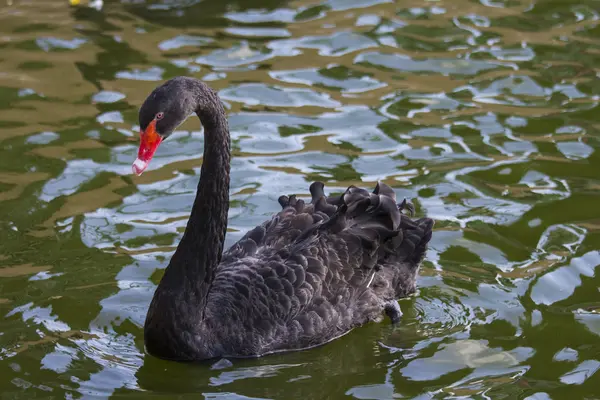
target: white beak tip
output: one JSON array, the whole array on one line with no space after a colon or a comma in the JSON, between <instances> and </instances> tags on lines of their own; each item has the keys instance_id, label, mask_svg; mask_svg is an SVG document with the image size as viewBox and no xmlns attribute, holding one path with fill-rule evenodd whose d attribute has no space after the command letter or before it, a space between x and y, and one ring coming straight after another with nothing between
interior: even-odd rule
<instances>
[{"instance_id":1,"label":"white beak tip","mask_svg":"<svg viewBox=\"0 0 600 400\"><path fill-rule=\"evenodd\" d=\"M139 176L142 174L147 167L149 163L138 158L136 158L136 159L132 165L132 169L135 174Z\"/></svg>"}]
</instances>

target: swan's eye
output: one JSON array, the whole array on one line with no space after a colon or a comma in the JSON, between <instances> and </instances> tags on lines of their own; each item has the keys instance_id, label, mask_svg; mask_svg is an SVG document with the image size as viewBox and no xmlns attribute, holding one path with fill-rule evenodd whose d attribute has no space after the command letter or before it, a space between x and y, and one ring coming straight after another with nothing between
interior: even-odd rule
<instances>
[{"instance_id":1,"label":"swan's eye","mask_svg":"<svg viewBox=\"0 0 600 400\"><path fill-rule=\"evenodd\" d=\"M157 120L161 120L164 116L164 113L162 112L158 112L160 113L157 113L155 117Z\"/></svg>"}]
</instances>

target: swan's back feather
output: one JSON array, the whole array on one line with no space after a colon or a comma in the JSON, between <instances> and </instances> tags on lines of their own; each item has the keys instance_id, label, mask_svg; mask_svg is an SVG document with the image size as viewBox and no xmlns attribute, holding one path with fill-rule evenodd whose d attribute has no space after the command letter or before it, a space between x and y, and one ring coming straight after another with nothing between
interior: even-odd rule
<instances>
[{"instance_id":1,"label":"swan's back feather","mask_svg":"<svg viewBox=\"0 0 600 400\"><path fill-rule=\"evenodd\" d=\"M205 320L202 325L204 338L214 334L214 341L208 346L215 355L244 356L259 355L277 351L305 348L326 342L370 320L380 320L384 310L391 309L390 302L414 292L417 269L431 237L433 222L429 217L414 220L400 211L411 208L405 201L398 206L393 189L380 182L372 192L352 186L339 196L325 197L323 183L315 182L310 186L311 200L307 202L294 196L281 196L278 200L282 208L274 217L252 230L224 253L209 292Z\"/></svg>"}]
</instances>

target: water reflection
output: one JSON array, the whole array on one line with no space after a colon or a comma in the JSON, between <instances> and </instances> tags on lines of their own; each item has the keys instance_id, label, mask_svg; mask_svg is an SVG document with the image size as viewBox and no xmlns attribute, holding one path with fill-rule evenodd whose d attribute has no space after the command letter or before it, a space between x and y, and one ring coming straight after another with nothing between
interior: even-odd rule
<instances>
[{"instance_id":1,"label":"water reflection","mask_svg":"<svg viewBox=\"0 0 600 400\"><path fill-rule=\"evenodd\" d=\"M363 399L512 398L537 399L593 397L599 371L600 305L598 295L599 241L597 119L600 96L600 15L593 0L557 2L440 1L330 0L320 2L265 0L170 0L83 2L77 6L54 0L45 2L10 2L0 7L4 35L0 39L0 208L0 390L11 398L196 397L234 399L355 397ZM142 327L148 305L163 268L181 236L197 184L204 137L196 119L191 117L161 148L144 176L132 177L130 166L137 148L137 108L158 81L182 74L203 78L218 90L228 108L234 149L228 246L272 213L282 192L308 197L308 182L322 179L333 193L351 184L372 185L379 179L395 187L398 197L414 199L418 212L437 219L436 230L419 279L419 294L399 302L404 314L401 326L371 323L320 349L253 360L218 360L196 364L173 364L144 355Z\"/></svg>"}]
</instances>

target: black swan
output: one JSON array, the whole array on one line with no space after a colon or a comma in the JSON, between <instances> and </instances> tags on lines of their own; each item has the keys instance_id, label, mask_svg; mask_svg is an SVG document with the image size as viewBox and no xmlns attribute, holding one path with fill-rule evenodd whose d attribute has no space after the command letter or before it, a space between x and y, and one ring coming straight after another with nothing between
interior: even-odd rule
<instances>
[{"instance_id":1,"label":"black swan","mask_svg":"<svg viewBox=\"0 0 600 400\"><path fill-rule=\"evenodd\" d=\"M199 80L186 77L176 77L159 86L148 96L138 112L142 141L132 170L139 175L144 171L159 145L192 113L196 113L204 127L205 140L200 182L185 232L155 292L147 314L144 329L145 346L149 353L160 358L183 361L201 360L222 357L256 357L279 352L311 348L328 342L369 321L381 321L384 311L395 324L402 315L397 300L414 292L417 271L432 235L433 220L429 218L413 220L401 211L414 211L413 205L404 201L397 205L394 190L380 182L372 193L351 185L342 195L326 197L323 183L317 182L310 184L311 203L292 196L281 196L279 200L282 210L261 225L251 230L228 250L223 252L229 204L230 160L230 136L225 110L216 92Z\"/></svg>"}]
</instances>

